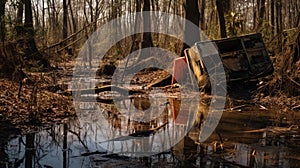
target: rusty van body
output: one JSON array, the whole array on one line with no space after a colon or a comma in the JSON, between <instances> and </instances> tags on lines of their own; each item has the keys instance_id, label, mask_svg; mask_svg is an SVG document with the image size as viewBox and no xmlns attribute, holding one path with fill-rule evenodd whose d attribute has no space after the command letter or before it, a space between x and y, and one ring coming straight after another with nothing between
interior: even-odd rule
<instances>
[{"instance_id":1,"label":"rusty van body","mask_svg":"<svg viewBox=\"0 0 300 168\"><path fill-rule=\"evenodd\" d=\"M227 83L238 81L245 81L262 77L272 74L274 70L273 65L271 61L260 33L252 34L230 38L216 40L204 42L199 42L190 48L185 50L185 58L187 63L195 77L198 83L198 87L204 87L209 82L208 78L207 67L203 59L207 59L207 58L216 56L216 54L212 52L211 57L207 51L205 54L205 58L204 57L201 51L209 43L214 46L217 51L218 56L222 62L224 69Z\"/></svg>"}]
</instances>

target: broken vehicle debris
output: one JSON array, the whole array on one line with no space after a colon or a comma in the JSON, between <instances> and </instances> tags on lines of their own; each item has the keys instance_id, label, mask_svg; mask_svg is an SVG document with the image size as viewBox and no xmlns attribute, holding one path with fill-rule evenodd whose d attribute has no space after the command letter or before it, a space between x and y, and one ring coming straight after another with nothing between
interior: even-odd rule
<instances>
[{"instance_id":1,"label":"broken vehicle debris","mask_svg":"<svg viewBox=\"0 0 300 168\"><path fill-rule=\"evenodd\" d=\"M273 73L274 70L272 62L270 59L267 51L262 37L260 33L252 34L230 38L216 40L210 41L198 42L190 48L185 50L185 57L186 61L192 72L197 80L199 88L202 88L209 85L209 79L204 59L208 59L208 57L203 57L203 50L205 45L212 42L215 46L217 50L223 64L226 76L226 79L228 83L236 81L245 81L258 78L267 76Z\"/></svg>"}]
</instances>

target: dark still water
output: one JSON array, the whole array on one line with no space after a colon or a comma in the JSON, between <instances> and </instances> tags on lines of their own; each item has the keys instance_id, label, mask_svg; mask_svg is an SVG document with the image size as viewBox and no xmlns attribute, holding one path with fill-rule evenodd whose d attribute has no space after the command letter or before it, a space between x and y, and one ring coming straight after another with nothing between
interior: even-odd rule
<instances>
[{"instance_id":1,"label":"dark still water","mask_svg":"<svg viewBox=\"0 0 300 168\"><path fill-rule=\"evenodd\" d=\"M13 129L2 128L0 155L0 167L55 168L66 167L75 168L96 167L94 168L107 167L232 167L300 167L300 136L298 126L300 117L297 113L292 111L283 113L277 110L269 110L253 105L245 105L235 108L224 110L222 117L217 127L203 143L199 138L203 130L203 125L208 122L209 107L202 103L195 107L184 105L186 101L173 98L166 98L166 104L162 101L149 105L146 98L122 99L124 105L131 111L131 105L142 111L152 109L146 113L134 113L130 114L117 110L113 104L100 104L101 108L90 113L85 113L79 118L62 121L63 124L46 129L41 129L29 134L21 135L13 131L4 135L4 131L8 131ZM144 122L136 122L139 118L143 118ZM87 103L85 108L89 108Z\"/></svg>"}]
</instances>

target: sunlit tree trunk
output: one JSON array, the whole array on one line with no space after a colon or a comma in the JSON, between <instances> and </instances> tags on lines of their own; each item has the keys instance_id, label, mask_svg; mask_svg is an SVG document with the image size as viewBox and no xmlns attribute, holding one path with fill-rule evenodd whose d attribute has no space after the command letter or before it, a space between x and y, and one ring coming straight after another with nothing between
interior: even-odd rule
<instances>
[{"instance_id":1,"label":"sunlit tree trunk","mask_svg":"<svg viewBox=\"0 0 300 168\"><path fill-rule=\"evenodd\" d=\"M32 7L34 19L35 25L33 25L37 28L40 28L40 18L39 20L40 16L39 17L40 13L40 9L39 8L40 0L36 0L36 2L34 1L32 1L36 3L32 5L34 6Z\"/></svg>"},{"instance_id":2,"label":"sunlit tree trunk","mask_svg":"<svg viewBox=\"0 0 300 168\"><path fill-rule=\"evenodd\" d=\"M72 22L72 27L73 33L77 32L77 24L76 20L74 16L72 4L72 2L73 1L69 0L68 3L70 11L71 18Z\"/></svg>"}]
</instances>

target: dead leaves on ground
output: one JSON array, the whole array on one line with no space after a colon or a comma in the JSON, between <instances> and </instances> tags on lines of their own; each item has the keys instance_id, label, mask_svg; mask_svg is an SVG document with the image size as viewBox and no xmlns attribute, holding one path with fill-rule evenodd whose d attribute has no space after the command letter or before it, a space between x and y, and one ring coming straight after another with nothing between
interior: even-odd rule
<instances>
[{"instance_id":1,"label":"dead leaves on ground","mask_svg":"<svg viewBox=\"0 0 300 168\"><path fill-rule=\"evenodd\" d=\"M18 94L18 90L19 84L5 79L0 79L0 120L4 120L9 121L14 124L17 128L21 128L25 132L37 125L44 126L56 124L65 118L75 116L75 111L72 104L72 101L65 96L45 90L43 87L37 87L37 92L35 96L33 89L36 84L34 82L30 85L24 85L22 88L21 95L20 99L17 98ZM38 85L42 86L42 83ZM31 122L34 120L36 122Z\"/></svg>"}]
</instances>

